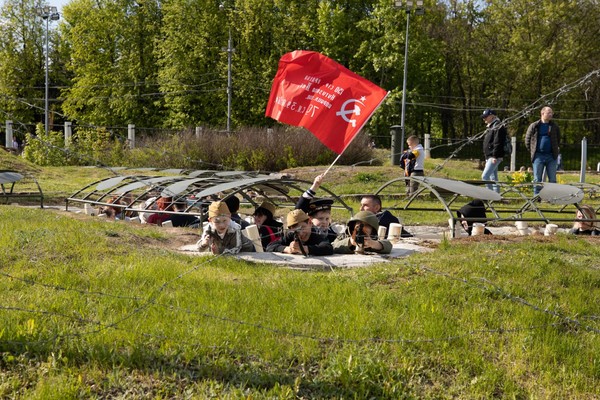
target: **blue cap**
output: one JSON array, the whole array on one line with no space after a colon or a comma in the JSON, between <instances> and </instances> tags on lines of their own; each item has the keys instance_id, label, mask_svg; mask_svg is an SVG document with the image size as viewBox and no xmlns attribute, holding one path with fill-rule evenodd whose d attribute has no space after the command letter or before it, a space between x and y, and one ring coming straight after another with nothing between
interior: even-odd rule
<instances>
[{"instance_id":1,"label":"blue cap","mask_svg":"<svg viewBox=\"0 0 600 400\"><path fill-rule=\"evenodd\" d=\"M484 110L481 116L482 119L488 117L490 115L496 115L496 112L493 110L488 108Z\"/></svg>"}]
</instances>

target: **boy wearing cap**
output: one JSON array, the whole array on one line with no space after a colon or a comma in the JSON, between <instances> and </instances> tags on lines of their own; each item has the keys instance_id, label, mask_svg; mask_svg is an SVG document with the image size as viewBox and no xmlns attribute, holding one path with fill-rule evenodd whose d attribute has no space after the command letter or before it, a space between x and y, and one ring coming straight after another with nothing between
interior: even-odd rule
<instances>
[{"instance_id":1,"label":"boy wearing cap","mask_svg":"<svg viewBox=\"0 0 600 400\"><path fill-rule=\"evenodd\" d=\"M210 204L208 211L209 217L209 226L204 232L197 244L199 251L210 251L214 254L236 254L240 252L251 252L255 251L253 243L241 233L240 229L231 227L231 214L225 202L217 201Z\"/></svg>"},{"instance_id":2,"label":"boy wearing cap","mask_svg":"<svg viewBox=\"0 0 600 400\"><path fill-rule=\"evenodd\" d=\"M332 245L335 253L345 254L360 253L368 253L389 254L393 247L392 243L387 240L378 240L378 234L379 222L376 215L369 211L361 211L349 220L345 236L340 236L334 241Z\"/></svg>"},{"instance_id":3,"label":"boy wearing cap","mask_svg":"<svg viewBox=\"0 0 600 400\"><path fill-rule=\"evenodd\" d=\"M498 168L504 156L504 145L507 134L506 126L502 125L500 120L496 115L495 111L491 109L485 109L481 117L486 124L486 130L483 142L483 147L484 157L486 161L482 176L482 180L498 182ZM495 191L499 193L500 189L498 185L494 184L487 184L487 188Z\"/></svg>"},{"instance_id":4,"label":"boy wearing cap","mask_svg":"<svg viewBox=\"0 0 600 400\"><path fill-rule=\"evenodd\" d=\"M287 216L287 221L288 231L282 238L269 244L265 250L269 252L279 252L289 254L299 254L320 256L333 254L333 249L331 244L324 235L320 235L312 225L309 217L303 210L296 209L289 212Z\"/></svg>"},{"instance_id":5,"label":"boy wearing cap","mask_svg":"<svg viewBox=\"0 0 600 400\"><path fill-rule=\"evenodd\" d=\"M316 191L320 186L324 177L323 175L319 175L314 179L312 187L305 191L296 204L295 208L303 210L310 217L312 224L320 234L325 235L331 244L336 238L338 234L331 226L331 208L333 203L333 199L322 198L320 199L316 198Z\"/></svg>"}]
</instances>

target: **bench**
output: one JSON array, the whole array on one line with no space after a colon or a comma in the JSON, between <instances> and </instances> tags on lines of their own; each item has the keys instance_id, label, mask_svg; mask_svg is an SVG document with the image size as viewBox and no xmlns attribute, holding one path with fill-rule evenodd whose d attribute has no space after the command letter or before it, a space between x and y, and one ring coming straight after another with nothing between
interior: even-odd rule
<instances>
[{"instance_id":1,"label":"bench","mask_svg":"<svg viewBox=\"0 0 600 400\"><path fill-rule=\"evenodd\" d=\"M40 204L40 208L43 208L43 200L44 198L42 190L37 181L33 176L28 175L24 175L18 172L9 170L0 170L0 199L4 204L8 204L16 199L32 199L39 200Z\"/></svg>"}]
</instances>

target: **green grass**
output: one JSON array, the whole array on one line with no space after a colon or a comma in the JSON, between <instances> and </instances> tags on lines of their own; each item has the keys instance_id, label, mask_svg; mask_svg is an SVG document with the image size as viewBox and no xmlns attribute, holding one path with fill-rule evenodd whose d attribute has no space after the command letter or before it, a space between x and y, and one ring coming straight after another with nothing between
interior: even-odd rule
<instances>
[{"instance_id":1,"label":"green grass","mask_svg":"<svg viewBox=\"0 0 600 400\"><path fill-rule=\"evenodd\" d=\"M482 398L552 399L561 398L596 398L600 390L600 252L597 239L560 235L554 237L472 238L442 242L435 251L361 269L340 269L330 272L303 272L220 257L193 257L164 250L169 239L160 228L111 222L85 217L78 218L33 208L0 205L0 398L46 399L97 398L377 398L403 399ZM63 204L65 196L94 181L111 175L110 171L96 168L40 168L0 154L1 168L31 171L55 204ZM338 194L369 193L403 172L387 164L377 167L333 168L324 185ZM452 161L436 176L478 180L480 172L472 161ZM446 215L408 210L399 212L406 224L446 224ZM287 171L308 182L327 167L311 167ZM575 174L562 174L565 183L578 181ZM443 160L428 160L425 168L431 170ZM598 175L588 174L588 182L600 182ZM357 209L358 201L348 200Z\"/></svg>"},{"instance_id":2,"label":"green grass","mask_svg":"<svg viewBox=\"0 0 600 400\"><path fill-rule=\"evenodd\" d=\"M529 237L516 241L466 240L441 243L439 250L368 268L327 272L302 272L219 257L201 258L175 254L154 245L168 240L160 229L89 219L76 219L43 210L1 206L0 271L0 327L0 397L26 398L187 398L332 398L593 398L600 390L600 323L600 246L590 240L562 235L550 239Z\"/></svg>"}]
</instances>

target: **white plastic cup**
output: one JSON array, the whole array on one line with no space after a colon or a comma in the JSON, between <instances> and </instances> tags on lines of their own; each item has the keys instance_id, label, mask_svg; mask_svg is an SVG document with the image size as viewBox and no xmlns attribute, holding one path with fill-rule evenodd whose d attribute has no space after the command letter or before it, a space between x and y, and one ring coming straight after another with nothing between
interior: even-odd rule
<instances>
[{"instance_id":1,"label":"white plastic cup","mask_svg":"<svg viewBox=\"0 0 600 400\"><path fill-rule=\"evenodd\" d=\"M550 236L555 235L558 229L558 225L554 224L546 224L545 230L544 233L545 236Z\"/></svg>"},{"instance_id":2,"label":"white plastic cup","mask_svg":"<svg viewBox=\"0 0 600 400\"><path fill-rule=\"evenodd\" d=\"M163 227L173 227L173 224L171 220L165 220L167 221L163 221L161 225Z\"/></svg>"},{"instance_id":3,"label":"white plastic cup","mask_svg":"<svg viewBox=\"0 0 600 400\"><path fill-rule=\"evenodd\" d=\"M379 240L381 240L385 239L387 231L387 227L384 226L380 226L378 230L378 236Z\"/></svg>"},{"instance_id":4,"label":"white plastic cup","mask_svg":"<svg viewBox=\"0 0 600 400\"><path fill-rule=\"evenodd\" d=\"M391 240L398 240L401 238L402 226L401 224L397 223L390 223L389 228L388 234L388 238Z\"/></svg>"},{"instance_id":5,"label":"white plastic cup","mask_svg":"<svg viewBox=\"0 0 600 400\"><path fill-rule=\"evenodd\" d=\"M528 228L528 222L526 221L516 221L515 224L516 228L520 231L520 230L524 230Z\"/></svg>"},{"instance_id":6,"label":"white plastic cup","mask_svg":"<svg viewBox=\"0 0 600 400\"><path fill-rule=\"evenodd\" d=\"M472 235L474 236L483 235L485 231L485 226L483 223L479 223L475 222L477 223L473 223L472 228Z\"/></svg>"}]
</instances>

